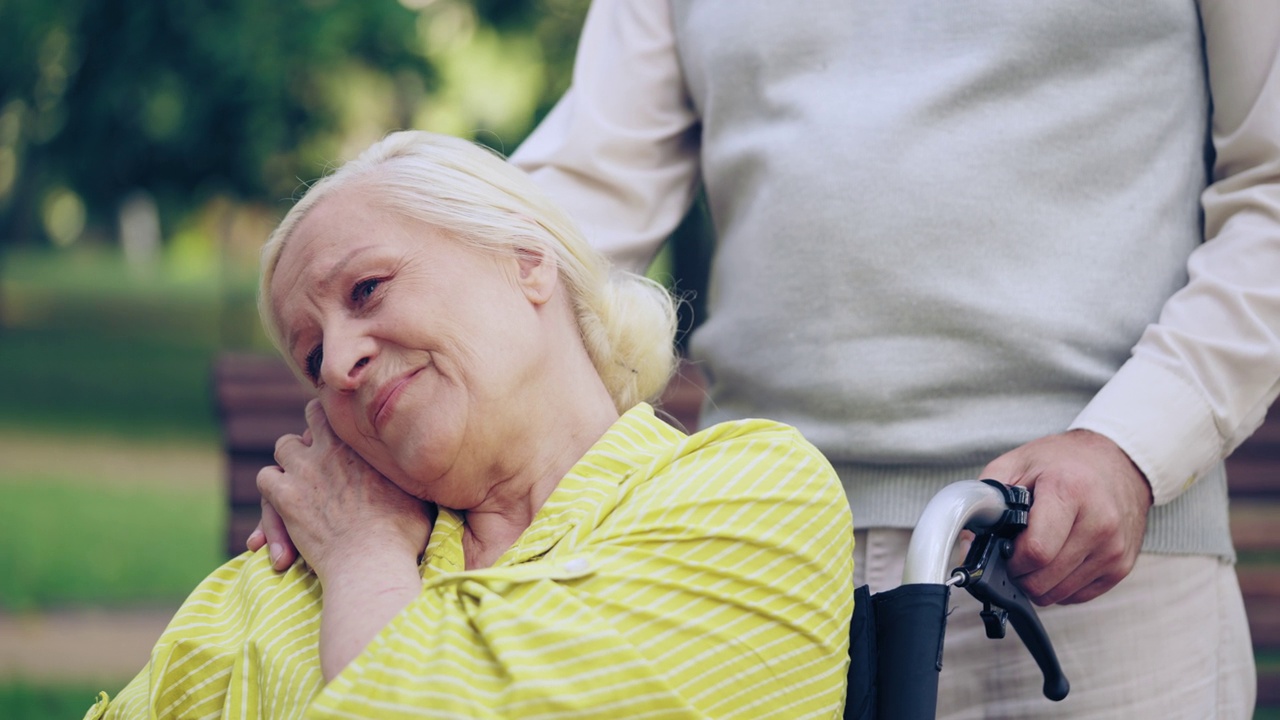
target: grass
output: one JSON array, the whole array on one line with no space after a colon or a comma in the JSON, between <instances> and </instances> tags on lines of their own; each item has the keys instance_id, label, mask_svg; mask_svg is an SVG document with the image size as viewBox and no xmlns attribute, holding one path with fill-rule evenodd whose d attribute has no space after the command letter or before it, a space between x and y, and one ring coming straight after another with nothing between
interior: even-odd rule
<instances>
[{"instance_id":1,"label":"grass","mask_svg":"<svg viewBox=\"0 0 1280 720\"><path fill-rule=\"evenodd\" d=\"M86 684L38 685L22 682L0 684L0 716L8 720L47 720L53 718L80 718L96 701L98 686Z\"/></svg>"},{"instance_id":2,"label":"grass","mask_svg":"<svg viewBox=\"0 0 1280 720\"><path fill-rule=\"evenodd\" d=\"M0 609L19 612L68 605L116 606L128 603L180 602L203 577L221 562L221 535L225 515L223 497L216 486L192 487L141 487L98 482L91 479L44 474L0 478L0 546L7 549L0 556Z\"/></svg>"},{"instance_id":3,"label":"grass","mask_svg":"<svg viewBox=\"0 0 1280 720\"><path fill-rule=\"evenodd\" d=\"M27 247L0 256L0 376L8 378L0 401L0 612L37 612L59 608L136 606L173 607L221 560L225 510L217 426L209 384L210 363L222 347L250 347L256 340L251 288L221 278L216 264L167 262L143 274L126 266L116 252L85 246L57 253ZM123 687L128 678L69 678L64 682L0 677L0 718L78 718L94 703L98 689Z\"/></svg>"},{"instance_id":4,"label":"grass","mask_svg":"<svg viewBox=\"0 0 1280 720\"><path fill-rule=\"evenodd\" d=\"M222 533L225 512L218 447L212 443L128 441L101 435L47 435L0 432L0 579L0 612L45 611L61 607L176 606L208 572L222 562ZM79 718L92 705L99 690L118 691L129 677L69 677L58 682L10 676L0 678L0 719Z\"/></svg>"}]
</instances>

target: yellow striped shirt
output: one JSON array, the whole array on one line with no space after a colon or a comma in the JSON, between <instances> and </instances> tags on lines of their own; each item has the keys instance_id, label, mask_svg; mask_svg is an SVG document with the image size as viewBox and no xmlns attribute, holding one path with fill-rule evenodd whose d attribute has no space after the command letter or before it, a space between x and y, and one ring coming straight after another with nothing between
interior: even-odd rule
<instances>
[{"instance_id":1,"label":"yellow striped shirt","mask_svg":"<svg viewBox=\"0 0 1280 720\"><path fill-rule=\"evenodd\" d=\"M187 599L153 650L151 662L113 701L104 696L86 718L598 718L835 718L842 711L852 599L852 525L847 503L829 463L791 427L760 420L726 423L687 437L657 419L648 405L639 405L624 415L565 477L518 541L489 569L464 571L460 515L442 509L423 560L423 591L326 687L317 654L322 588L303 563L276 574L263 551L238 557L215 571Z\"/></svg>"}]
</instances>

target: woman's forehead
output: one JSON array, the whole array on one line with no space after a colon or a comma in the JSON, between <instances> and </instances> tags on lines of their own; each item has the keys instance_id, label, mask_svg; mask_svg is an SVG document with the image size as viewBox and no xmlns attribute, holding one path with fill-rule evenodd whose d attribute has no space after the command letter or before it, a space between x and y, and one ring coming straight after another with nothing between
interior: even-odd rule
<instances>
[{"instance_id":1,"label":"woman's forehead","mask_svg":"<svg viewBox=\"0 0 1280 720\"><path fill-rule=\"evenodd\" d=\"M363 202L353 202L348 193L321 198L295 226L282 242L276 264L272 271L270 287L271 306L279 320L285 321L282 312L290 302L314 290L319 290L345 266L374 249L387 234L374 225L379 219Z\"/></svg>"},{"instance_id":2,"label":"woman's forehead","mask_svg":"<svg viewBox=\"0 0 1280 720\"><path fill-rule=\"evenodd\" d=\"M331 211L335 204L325 199L312 209L283 241L272 277L273 289L282 286L281 281L295 278L308 271L319 272L322 276L325 271L315 266L326 261L326 257L338 251L345 245L351 244L353 239L347 226L351 218L348 213L337 213Z\"/></svg>"},{"instance_id":3,"label":"woman's forehead","mask_svg":"<svg viewBox=\"0 0 1280 720\"><path fill-rule=\"evenodd\" d=\"M322 290L329 284L342 281L345 270L371 257L381 258L390 255L428 256L427 265L446 262L445 257L463 249L443 231L424 223L408 219L373 202L362 193L344 192L320 199L297 224L283 242L270 284L272 306L281 320L280 312L291 299L302 298L308 293Z\"/></svg>"},{"instance_id":4,"label":"woman's forehead","mask_svg":"<svg viewBox=\"0 0 1280 720\"><path fill-rule=\"evenodd\" d=\"M367 246L375 246L403 240L405 235L409 234L408 223L397 214L378 207L366 193L358 191L344 191L326 196L317 201L296 225L283 244L275 271L276 275L304 272L327 276L349 255Z\"/></svg>"}]
</instances>

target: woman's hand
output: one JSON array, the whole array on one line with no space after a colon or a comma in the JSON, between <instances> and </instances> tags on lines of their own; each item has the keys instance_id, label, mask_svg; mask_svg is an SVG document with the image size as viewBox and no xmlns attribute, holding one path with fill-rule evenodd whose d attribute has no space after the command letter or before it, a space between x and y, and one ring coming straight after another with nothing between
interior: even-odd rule
<instances>
[{"instance_id":1,"label":"woman's hand","mask_svg":"<svg viewBox=\"0 0 1280 720\"><path fill-rule=\"evenodd\" d=\"M269 545L269 555L272 561L272 567L278 571L286 570L297 559L297 553L281 517L266 499L261 499L262 514L260 521L246 541L247 550L255 552L265 545ZM310 444L310 430L304 432L300 439L306 444Z\"/></svg>"},{"instance_id":2,"label":"woman's hand","mask_svg":"<svg viewBox=\"0 0 1280 720\"><path fill-rule=\"evenodd\" d=\"M280 569L292 563L294 546L324 582L326 574L351 564L369 563L372 559L408 558L416 561L426 544L432 525L427 504L409 495L381 475L333 433L318 401L312 400L306 408L307 431L302 435L285 435L277 441L275 455L278 465L261 469L256 480L263 499L263 519L248 541L252 550L270 542L274 567Z\"/></svg>"},{"instance_id":3,"label":"woman's hand","mask_svg":"<svg viewBox=\"0 0 1280 720\"><path fill-rule=\"evenodd\" d=\"M286 435L277 441L275 455L278 466L263 468L258 475L258 487L264 499L264 515L260 528L275 528L277 536L272 543L289 538L320 579L324 597L319 646L322 674L328 682L350 663L385 626L415 598L422 588L417 565L433 526L426 502L407 494L373 468L334 434L318 400L312 400L306 407L307 431L302 436ZM283 558L273 551L273 563L278 569ZM266 541L267 530L257 544Z\"/></svg>"}]
</instances>

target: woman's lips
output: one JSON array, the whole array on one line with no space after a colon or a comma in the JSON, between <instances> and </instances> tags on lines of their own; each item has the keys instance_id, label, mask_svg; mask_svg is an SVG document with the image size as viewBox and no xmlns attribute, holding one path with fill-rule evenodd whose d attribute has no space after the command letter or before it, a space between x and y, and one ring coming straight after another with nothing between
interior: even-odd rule
<instances>
[{"instance_id":1,"label":"woman's lips","mask_svg":"<svg viewBox=\"0 0 1280 720\"><path fill-rule=\"evenodd\" d=\"M394 406L408 384L423 368L419 368L396 378L385 384L379 391L370 407L370 423L376 430L380 430L394 412Z\"/></svg>"}]
</instances>

